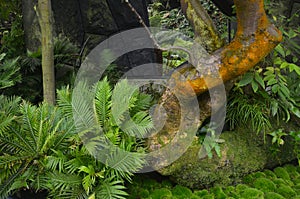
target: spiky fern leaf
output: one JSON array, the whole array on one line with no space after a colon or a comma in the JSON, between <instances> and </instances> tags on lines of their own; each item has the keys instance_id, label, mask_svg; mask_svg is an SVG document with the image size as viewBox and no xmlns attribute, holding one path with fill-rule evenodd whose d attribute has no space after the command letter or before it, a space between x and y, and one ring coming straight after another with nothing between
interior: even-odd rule
<instances>
[{"instance_id":1,"label":"spiky fern leaf","mask_svg":"<svg viewBox=\"0 0 300 199\"><path fill-rule=\"evenodd\" d=\"M21 79L21 75L19 74L20 66L18 66L18 62L19 58L15 58L17 59L5 61L4 63L0 64L0 89L2 89L13 86L15 83L20 81ZM5 56L5 54L0 54L0 61L2 61Z\"/></svg>"},{"instance_id":2,"label":"spiky fern leaf","mask_svg":"<svg viewBox=\"0 0 300 199\"><path fill-rule=\"evenodd\" d=\"M123 186L121 181L117 181L113 179L109 178L111 179L107 179L101 183L101 184L95 192L95 195L97 199L126 199L126 195L127 196L129 195L124 191L125 187L126 186Z\"/></svg>"},{"instance_id":3,"label":"spiky fern leaf","mask_svg":"<svg viewBox=\"0 0 300 199\"><path fill-rule=\"evenodd\" d=\"M106 77L102 80L103 81L98 82L95 87L95 97L94 102L96 114L98 119L97 120L99 124L102 128L106 128L106 126L110 125L108 122L111 112L110 110L111 108L112 103L111 102L112 90Z\"/></svg>"},{"instance_id":4,"label":"spiky fern leaf","mask_svg":"<svg viewBox=\"0 0 300 199\"><path fill-rule=\"evenodd\" d=\"M68 147L68 139L74 130L71 124L66 120L58 109L43 103L41 106L37 107L25 102L23 102L20 107L20 120L14 121L17 123L9 127L8 131L3 132L0 136L0 147L1 151L0 158L1 159L0 170L4 169L5 170L9 169L13 171L2 178L1 183L2 185L9 184L9 190L13 191L18 188L18 179L22 179L32 188L37 190L46 186L42 183L49 183L46 181L41 181L46 173L45 161L48 156L58 155L53 151L65 151ZM25 163L25 167L21 166ZM11 185L15 182L14 186Z\"/></svg>"},{"instance_id":5,"label":"spiky fern leaf","mask_svg":"<svg viewBox=\"0 0 300 199\"><path fill-rule=\"evenodd\" d=\"M16 119L16 118L19 113L19 108L18 108L21 101L21 98L17 97L8 97L1 95L0 96L0 136L2 132L7 131L9 126L11 125L13 120Z\"/></svg>"}]
</instances>

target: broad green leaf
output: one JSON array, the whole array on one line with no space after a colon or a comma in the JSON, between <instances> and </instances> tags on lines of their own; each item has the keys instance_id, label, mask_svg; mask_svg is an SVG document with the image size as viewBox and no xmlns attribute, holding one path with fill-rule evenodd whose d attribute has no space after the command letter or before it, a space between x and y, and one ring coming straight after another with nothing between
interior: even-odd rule
<instances>
[{"instance_id":1,"label":"broad green leaf","mask_svg":"<svg viewBox=\"0 0 300 199\"><path fill-rule=\"evenodd\" d=\"M253 81L252 81L251 85L254 92L256 93L257 92L259 87L257 83Z\"/></svg>"},{"instance_id":2,"label":"broad green leaf","mask_svg":"<svg viewBox=\"0 0 300 199\"><path fill-rule=\"evenodd\" d=\"M253 74L251 73L246 73L242 78L238 84L238 86L243 87L243 86L247 85L253 81Z\"/></svg>"},{"instance_id":3,"label":"broad green leaf","mask_svg":"<svg viewBox=\"0 0 300 199\"><path fill-rule=\"evenodd\" d=\"M257 73L256 72L254 77L255 79L262 87L263 88L265 89L265 84L261 76Z\"/></svg>"},{"instance_id":4,"label":"broad green leaf","mask_svg":"<svg viewBox=\"0 0 300 199\"><path fill-rule=\"evenodd\" d=\"M267 82L267 86L269 86L273 85L277 83L277 80L275 79L271 79Z\"/></svg>"},{"instance_id":5,"label":"broad green leaf","mask_svg":"<svg viewBox=\"0 0 300 199\"><path fill-rule=\"evenodd\" d=\"M275 116L277 114L278 110L278 102L276 101L272 101L271 104L271 112L272 116Z\"/></svg>"},{"instance_id":6,"label":"broad green leaf","mask_svg":"<svg viewBox=\"0 0 300 199\"><path fill-rule=\"evenodd\" d=\"M290 109L292 113L298 117L299 119L300 117L300 110L294 106L293 105Z\"/></svg>"},{"instance_id":7,"label":"broad green leaf","mask_svg":"<svg viewBox=\"0 0 300 199\"><path fill-rule=\"evenodd\" d=\"M281 45L277 45L275 49L278 53L280 53L281 56L285 57L285 52L282 46Z\"/></svg>"}]
</instances>

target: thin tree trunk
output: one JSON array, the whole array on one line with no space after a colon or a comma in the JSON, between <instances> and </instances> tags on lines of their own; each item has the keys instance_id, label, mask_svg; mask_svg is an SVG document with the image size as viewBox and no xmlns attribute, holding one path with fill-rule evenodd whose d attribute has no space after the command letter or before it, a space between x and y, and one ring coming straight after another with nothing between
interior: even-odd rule
<instances>
[{"instance_id":1,"label":"thin tree trunk","mask_svg":"<svg viewBox=\"0 0 300 199\"><path fill-rule=\"evenodd\" d=\"M51 0L39 0L38 3L37 13L41 30L41 34L42 56L42 67L43 89L43 93L44 101L50 104L55 104L55 84L54 63L54 59L53 32L53 21L51 4Z\"/></svg>"}]
</instances>

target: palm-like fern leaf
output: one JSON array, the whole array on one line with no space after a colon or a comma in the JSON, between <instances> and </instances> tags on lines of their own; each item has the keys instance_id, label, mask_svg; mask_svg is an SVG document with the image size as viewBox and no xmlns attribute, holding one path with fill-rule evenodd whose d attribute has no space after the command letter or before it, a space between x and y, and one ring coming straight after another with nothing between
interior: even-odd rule
<instances>
[{"instance_id":1,"label":"palm-like fern leaf","mask_svg":"<svg viewBox=\"0 0 300 199\"><path fill-rule=\"evenodd\" d=\"M13 120L17 118L16 117L19 113L19 106L21 99L22 98L16 97L8 97L1 95L0 96L0 136L2 132L7 131L9 126L11 125Z\"/></svg>"},{"instance_id":2,"label":"palm-like fern leaf","mask_svg":"<svg viewBox=\"0 0 300 199\"><path fill-rule=\"evenodd\" d=\"M128 194L124 191L125 187L123 186L121 181L117 181L111 178L112 179L107 179L101 183L101 184L97 190L96 189L96 194L95 194L97 199L125 199Z\"/></svg>"},{"instance_id":3,"label":"palm-like fern leaf","mask_svg":"<svg viewBox=\"0 0 300 199\"><path fill-rule=\"evenodd\" d=\"M95 93L96 91L94 103L95 107L95 110L97 114L98 122L100 126L105 128L107 120L108 120L111 112L110 110L111 108L111 97L112 93L111 88L107 80L107 78L104 78L104 79L96 84Z\"/></svg>"}]
</instances>

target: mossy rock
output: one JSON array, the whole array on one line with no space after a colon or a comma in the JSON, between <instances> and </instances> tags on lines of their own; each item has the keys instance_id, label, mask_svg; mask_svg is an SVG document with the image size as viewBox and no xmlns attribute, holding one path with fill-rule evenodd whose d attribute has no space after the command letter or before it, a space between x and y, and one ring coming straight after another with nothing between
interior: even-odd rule
<instances>
[{"instance_id":1,"label":"mossy rock","mask_svg":"<svg viewBox=\"0 0 300 199\"><path fill-rule=\"evenodd\" d=\"M173 186L172 182L169 180L163 180L161 183L161 187L163 188L167 188L171 189Z\"/></svg>"},{"instance_id":2,"label":"mossy rock","mask_svg":"<svg viewBox=\"0 0 300 199\"><path fill-rule=\"evenodd\" d=\"M254 173L253 174L253 178L265 178L266 176L266 174L262 172L256 172Z\"/></svg>"},{"instance_id":3,"label":"mossy rock","mask_svg":"<svg viewBox=\"0 0 300 199\"><path fill-rule=\"evenodd\" d=\"M188 188L180 185L176 185L172 190L172 195L178 198L179 199L189 199L189 196L190 198L193 194L192 191Z\"/></svg>"},{"instance_id":4,"label":"mossy rock","mask_svg":"<svg viewBox=\"0 0 300 199\"><path fill-rule=\"evenodd\" d=\"M165 188L160 188L162 189L157 189L153 191L150 195L151 198L154 199L171 199L172 197L172 193L169 189Z\"/></svg>"},{"instance_id":5,"label":"mossy rock","mask_svg":"<svg viewBox=\"0 0 300 199\"><path fill-rule=\"evenodd\" d=\"M202 190L200 190L194 191L194 195L196 195L200 197L202 197L208 195L209 195L209 194L208 190L204 189Z\"/></svg>"},{"instance_id":6,"label":"mossy rock","mask_svg":"<svg viewBox=\"0 0 300 199\"><path fill-rule=\"evenodd\" d=\"M293 165L287 164L289 165L285 165L284 167L289 174L291 178L291 179L295 179L300 176L299 172L297 171L297 167L296 167Z\"/></svg>"},{"instance_id":7,"label":"mossy rock","mask_svg":"<svg viewBox=\"0 0 300 199\"><path fill-rule=\"evenodd\" d=\"M238 194L236 192L236 188L233 186L228 186L224 189L224 193L229 197L238 198Z\"/></svg>"},{"instance_id":8,"label":"mossy rock","mask_svg":"<svg viewBox=\"0 0 300 199\"><path fill-rule=\"evenodd\" d=\"M278 167L274 169L274 172L278 178L282 178L284 180L291 180L290 176L286 169L282 167Z\"/></svg>"},{"instance_id":9,"label":"mossy rock","mask_svg":"<svg viewBox=\"0 0 300 199\"><path fill-rule=\"evenodd\" d=\"M276 193L277 193L288 199L290 198L292 199L297 195L295 191L289 186L282 184L276 189Z\"/></svg>"},{"instance_id":10,"label":"mossy rock","mask_svg":"<svg viewBox=\"0 0 300 199\"><path fill-rule=\"evenodd\" d=\"M300 176L297 177L293 180L294 184L300 184Z\"/></svg>"},{"instance_id":11,"label":"mossy rock","mask_svg":"<svg viewBox=\"0 0 300 199\"><path fill-rule=\"evenodd\" d=\"M249 188L245 189L241 194L241 198L242 197L246 199L264 199L264 193L261 191L257 189L253 188Z\"/></svg>"},{"instance_id":12,"label":"mossy rock","mask_svg":"<svg viewBox=\"0 0 300 199\"><path fill-rule=\"evenodd\" d=\"M286 199L284 197L277 193L273 192L268 192L270 193L266 193L264 197L264 199Z\"/></svg>"},{"instance_id":13,"label":"mossy rock","mask_svg":"<svg viewBox=\"0 0 300 199\"><path fill-rule=\"evenodd\" d=\"M272 144L270 138L265 142L262 135L257 134L246 129L238 129L234 132L225 132L221 134L220 138L226 141L220 145L222 157L220 158L215 155L210 160L208 157L200 159L198 155L201 148L198 140L195 140L183 155L177 160L170 165L158 171L163 175L170 176L174 182L194 189L212 187L216 185L226 186L242 182L243 177L247 174L263 170L266 166L270 168L278 165L281 163L289 162L295 158L295 154L291 153L293 150L293 145L289 142L285 142L284 146L280 148L280 150L275 159L273 152L269 149ZM255 178L268 176L265 173L261 172L256 174Z\"/></svg>"},{"instance_id":14,"label":"mossy rock","mask_svg":"<svg viewBox=\"0 0 300 199\"><path fill-rule=\"evenodd\" d=\"M227 197L227 196L224 192L222 188L218 186L214 187L209 191L213 194L214 194L215 198L222 199L226 199Z\"/></svg>"},{"instance_id":15,"label":"mossy rock","mask_svg":"<svg viewBox=\"0 0 300 199\"><path fill-rule=\"evenodd\" d=\"M267 192L271 192L275 191L276 187L276 186L270 179L264 178L259 178L254 181L253 185L255 188L260 190L266 193Z\"/></svg>"},{"instance_id":16,"label":"mossy rock","mask_svg":"<svg viewBox=\"0 0 300 199\"><path fill-rule=\"evenodd\" d=\"M254 174L248 174L250 175L245 175L247 176L243 177L242 181L244 182L242 183L251 184L252 184L255 179L253 175Z\"/></svg>"},{"instance_id":17,"label":"mossy rock","mask_svg":"<svg viewBox=\"0 0 300 199\"><path fill-rule=\"evenodd\" d=\"M190 196L190 199L201 199L203 198L194 194Z\"/></svg>"},{"instance_id":18,"label":"mossy rock","mask_svg":"<svg viewBox=\"0 0 300 199\"><path fill-rule=\"evenodd\" d=\"M272 171L268 169L264 170L263 172L266 176L267 177L271 179L276 179L277 178L276 174Z\"/></svg>"},{"instance_id":19,"label":"mossy rock","mask_svg":"<svg viewBox=\"0 0 300 199\"><path fill-rule=\"evenodd\" d=\"M160 188L160 182L159 184L156 180L149 178L145 180L144 180L142 184L145 189L152 190L158 188Z\"/></svg>"},{"instance_id":20,"label":"mossy rock","mask_svg":"<svg viewBox=\"0 0 300 199\"><path fill-rule=\"evenodd\" d=\"M244 184L238 184L236 187L236 191L239 195L241 193L245 190L249 188L250 187Z\"/></svg>"},{"instance_id":21,"label":"mossy rock","mask_svg":"<svg viewBox=\"0 0 300 199\"><path fill-rule=\"evenodd\" d=\"M212 194L208 194L210 195L206 195L201 198L203 199L215 199L214 195Z\"/></svg>"}]
</instances>

